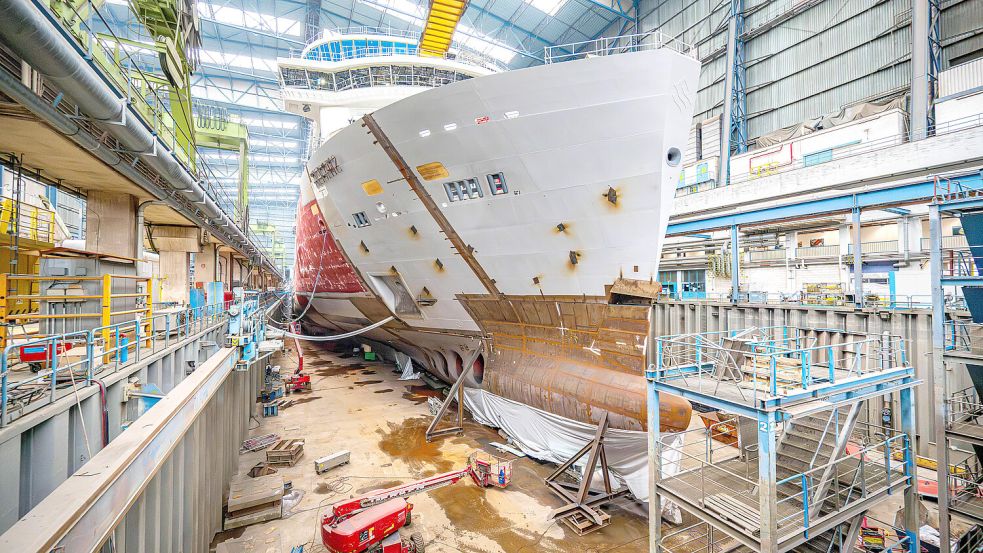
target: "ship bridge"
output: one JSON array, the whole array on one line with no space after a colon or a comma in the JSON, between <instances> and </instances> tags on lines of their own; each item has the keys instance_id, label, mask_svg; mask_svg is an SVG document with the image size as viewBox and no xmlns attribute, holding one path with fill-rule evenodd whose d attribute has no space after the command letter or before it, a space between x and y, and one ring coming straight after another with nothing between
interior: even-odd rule
<instances>
[{"instance_id":1,"label":"ship bridge","mask_svg":"<svg viewBox=\"0 0 983 553\"><path fill-rule=\"evenodd\" d=\"M421 33L366 27L342 32L326 31L302 50L287 57L277 59L279 77L285 109L318 122L323 137L344 126L354 119L405 97L427 89L505 70L506 68L489 57L465 50L449 51L440 55L421 51L418 47Z\"/></svg>"}]
</instances>

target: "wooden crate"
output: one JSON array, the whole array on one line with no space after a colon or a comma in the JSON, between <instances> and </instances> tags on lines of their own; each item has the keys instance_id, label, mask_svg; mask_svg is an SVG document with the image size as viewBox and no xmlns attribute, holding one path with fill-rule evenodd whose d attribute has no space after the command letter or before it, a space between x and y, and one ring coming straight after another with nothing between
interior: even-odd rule
<instances>
[{"instance_id":1,"label":"wooden crate","mask_svg":"<svg viewBox=\"0 0 983 553\"><path fill-rule=\"evenodd\" d=\"M298 439L285 439L280 441L271 448L266 450L267 460L268 464L274 466L294 466L303 454L304 444L304 440Z\"/></svg>"}]
</instances>

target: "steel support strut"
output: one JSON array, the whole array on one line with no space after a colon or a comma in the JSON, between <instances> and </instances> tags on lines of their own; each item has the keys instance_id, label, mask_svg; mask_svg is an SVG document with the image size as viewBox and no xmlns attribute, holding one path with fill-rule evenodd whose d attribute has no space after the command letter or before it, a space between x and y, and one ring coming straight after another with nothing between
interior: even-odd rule
<instances>
[{"instance_id":1,"label":"steel support strut","mask_svg":"<svg viewBox=\"0 0 983 553\"><path fill-rule=\"evenodd\" d=\"M658 492L661 475L660 421L660 414L659 393L651 376L646 380L647 408L648 450L649 493L648 509L649 529L649 551L653 553L661 551L661 499ZM649 306L648 331L645 347L645 371L653 376L657 370L658 356L656 352L655 305Z\"/></svg>"},{"instance_id":2,"label":"steel support strut","mask_svg":"<svg viewBox=\"0 0 983 553\"><path fill-rule=\"evenodd\" d=\"M947 403L946 374L944 355L944 337L945 303L942 279L942 262L941 251L942 231L939 204L929 204L930 248L930 271L932 298L932 370L928 372L935 402L934 420L937 466L938 498L940 546L940 553L949 553L950 547L948 470L949 464L945 427L947 415ZM902 398L902 413L903 419L905 406ZM914 436L914 428L908 436ZM907 495L906 497L906 518L907 516ZM904 432L909 432L908 428L903 428Z\"/></svg>"}]
</instances>

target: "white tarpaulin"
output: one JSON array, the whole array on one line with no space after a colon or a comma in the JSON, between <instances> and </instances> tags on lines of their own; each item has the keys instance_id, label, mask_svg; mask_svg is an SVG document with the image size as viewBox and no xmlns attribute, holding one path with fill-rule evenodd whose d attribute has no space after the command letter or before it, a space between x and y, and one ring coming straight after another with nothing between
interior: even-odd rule
<instances>
[{"instance_id":1,"label":"white tarpaulin","mask_svg":"<svg viewBox=\"0 0 983 553\"><path fill-rule=\"evenodd\" d=\"M412 359L407 355L401 352L395 352L396 366L401 369L401 374L398 380L412 380L420 378L420 373L413 370Z\"/></svg>"},{"instance_id":2,"label":"white tarpaulin","mask_svg":"<svg viewBox=\"0 0 983 553\"><path fill-rule=\"evenodd\" d=\"M552 414L478 389L465 388L465 405L478 423L504 430L506 434L514 440L518 448L531 457L559 464L566 461L592 440L597 427ZM647 432L610 429L605 433L604 444L607 461L610 470L617 480L624 483L638 500L648 501L648 436ZM664 475L676 474L680 469L683 434L665 435L662 464ZM667 504L663 511L671 510Z\"/></svg>"}]
</instances>

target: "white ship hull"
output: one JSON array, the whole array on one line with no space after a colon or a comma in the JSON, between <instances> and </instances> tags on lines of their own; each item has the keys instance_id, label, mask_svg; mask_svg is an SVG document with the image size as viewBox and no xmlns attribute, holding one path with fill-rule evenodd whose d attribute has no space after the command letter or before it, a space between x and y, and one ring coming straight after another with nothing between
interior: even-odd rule
<instances>
[{"instance_id":1,"label":"white ship hull","mask_svg":"<svg viewBox=\"0 0 983 553\"><path fill-rule=\"evenodd\" d=\"M299 207L296 289L301 302L314 292L309 322L330 329L352 331L393 315L398 319L364 336L404 351L437 377L452 383L461 373L463 363L476 348L483 351L467 384L587 423L597 418L591 410L608 410L616 427L641 429L645 419L642 365L647 309L639 305L613 305L648 295L657 279L658 265L692 113L700 63L667 49L566 62L480 77L428 90L389 105L333 134L311 157ZM463 182L467 198L453 200L445 184ZM493 182L505 182L501 194L493 194ZM467 180L475 178L481 197Z\"/></svg>"}]
</instances>

